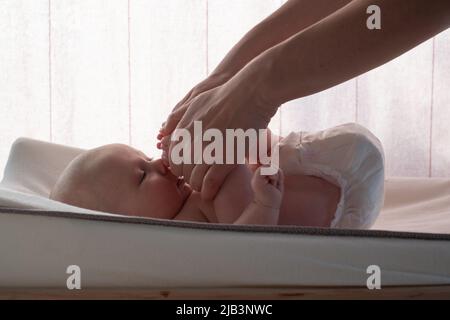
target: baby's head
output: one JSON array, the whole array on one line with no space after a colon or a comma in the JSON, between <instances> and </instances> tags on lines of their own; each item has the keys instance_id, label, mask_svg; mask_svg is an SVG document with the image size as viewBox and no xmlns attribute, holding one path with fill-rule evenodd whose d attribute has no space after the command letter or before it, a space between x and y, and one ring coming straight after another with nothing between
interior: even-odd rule
<instances>
[{"instance_id":1,"label":"baby's head","mask_svg":"<svg viewBox=\"0 0 450 320\"><path fill-rule=\"evenodd\" d=\"M72 160L60 176L50 194L51 199L84 208L113 213L167 219L173 219L180 210L192 191L183 180L173 175L160 159L154 160L149 158L142 152L122 144L110 144L84 152Z\"/></svg>"}]
</instances>

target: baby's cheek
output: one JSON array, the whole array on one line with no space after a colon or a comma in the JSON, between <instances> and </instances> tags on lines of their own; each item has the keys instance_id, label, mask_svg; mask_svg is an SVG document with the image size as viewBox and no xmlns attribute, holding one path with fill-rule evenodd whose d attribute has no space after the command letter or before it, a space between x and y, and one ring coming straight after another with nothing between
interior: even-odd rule
<instances>
[{"instance_id":1,"label":"baby's cheek","mask_svg":"<svg viewBox=\"0 0 450 320\"><path fill-rule=\"evenodd\" d=\"M167 185L169 186L162 187L161 190L161 198L165 201L174 205L178 202L180 197L179 194L178 189L171 185Z\"/></svg>"},{"instance_id":2,"label":"baby's cheek","mask_svg":"<svg viewBox=\"0 0 450 320\"><path fill-rule=\"evenodd\" d=\"M152 186L152 188L149 188L148 192L151 196L153 206L157 209L171 214L180 209L180 198L179 193L177 189L173 184L165 183L159 183L159 186Z\"/></svg>"}]
</instances>

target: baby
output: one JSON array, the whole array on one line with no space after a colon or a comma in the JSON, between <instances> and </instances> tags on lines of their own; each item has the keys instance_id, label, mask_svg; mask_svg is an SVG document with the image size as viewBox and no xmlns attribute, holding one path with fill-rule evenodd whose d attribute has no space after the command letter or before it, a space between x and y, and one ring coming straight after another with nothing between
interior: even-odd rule
<instances>
[{"instance_id":1,"label":"baby","mask_svg":"<svg viewBox=\"0 0 450 320\"><path fill-rule=\"evenodd\" d=\"M51 199L84 208L118 214L175 220L236 224L292 225L345 228L368 228L373 223L381 208L384 197L384 156L378 139L366 129L354 123L350 123L314 133L292 133L280 141L280 170L273 176L261 176L259 167L255 170L245 165L238 165L228 176L214 200L207 202L182 179L173 175L160 159L151 159L142 152L122 144L111 144L83 152L70 163L60 176L50 194Z\"/></svg>"}]
</instances>

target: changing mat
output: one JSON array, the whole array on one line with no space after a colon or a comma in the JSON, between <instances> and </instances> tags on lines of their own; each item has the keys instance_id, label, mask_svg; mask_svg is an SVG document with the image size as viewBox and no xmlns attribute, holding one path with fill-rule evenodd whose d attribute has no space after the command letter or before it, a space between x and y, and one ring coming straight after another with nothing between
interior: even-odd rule
<instances>
[{"instance_id":1,"label":"changing mat","mask_svg":"<svg viewBox=\"0 0 450 320\"><path fill-rule=\"evenodd\" d=\"M83 288L116 287L165 288L243 287L350 286L366 287L368 266L375 265L381 269L381 286L450 284L450 179L394 178L387 179L385 206L374 228L380 230L346 230L277 226L242 226L173 221L123 216L82 209L49 200L48 195L59 174L71 159L82 150L74 148L20 137L13 145L0 187L0 287L31 288L66 288L67 266L74 265L80 266Z\"/></svg>"}]
</instances>

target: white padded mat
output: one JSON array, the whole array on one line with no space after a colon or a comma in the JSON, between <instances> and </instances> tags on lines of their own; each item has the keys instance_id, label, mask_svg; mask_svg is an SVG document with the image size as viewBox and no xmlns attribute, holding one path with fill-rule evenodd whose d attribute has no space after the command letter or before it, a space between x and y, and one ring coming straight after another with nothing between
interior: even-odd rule
<instances>
[{"instance_id":1,"label":"white padded mat","mask_svg":"<svg viewBox=\"0 0 450 320\"><path fill-rule=\"evenodd\" d=\"M446 178L388 178L386 181L386 196L384 206L379 217L374 225L371 229L419 232L442 233L450 233L450 179Z\"/></svg>"},{"instance_id":2,"label":"white padded mat","mask_svg":"<svg viewBox=\"0 0 450 320\"><path fill-rule=\"evenodd\" d=\"M81 266L84 287L198 287L273 286L343 286L365 286L367 278L366 267L374 264L381 267L383 285L450 284L450 179L391 178L387 180L385 207L374 228L381 230L410 231L415 233L334 230L292 227L229 226L126 217L76 208L47 199L48 193L61 170L81 150L74 148L23 138L13 145L0 189L0 287L65 287L67 278L66 269L68 265L75 264Z\"/></svg>"},{"instance_id":3,"label":"white padded mat","mask_svg":"<svg viewBox=\"0 0 450 320\"><path fill-rule=\"evenodd\" d=\"M49 193L58 176L70 160L83 150L26 138L19 138L13 145L4 173L4 177L0 184L0 207L28 208L93 213L92 211L70 206L57 202L48 199ZM378 219L372 229L398 231L444 233L450 233L450 179L444 178L413 178L391 177L386 180L386 194L384 207Z\"/></svg>"}]
</instances>

